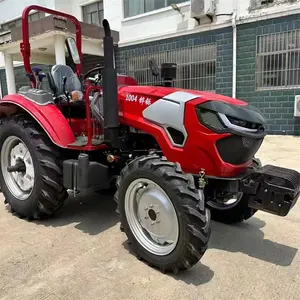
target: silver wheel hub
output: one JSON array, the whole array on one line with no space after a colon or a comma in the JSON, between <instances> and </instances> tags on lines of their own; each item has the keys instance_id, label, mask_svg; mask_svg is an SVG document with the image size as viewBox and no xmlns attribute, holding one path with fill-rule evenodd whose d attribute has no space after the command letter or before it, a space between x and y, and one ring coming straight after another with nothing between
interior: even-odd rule
<instances>
[{"instance_id":1,"label":"silver wheel hub","mask_svg":"<svg viewBox=\"0 0 300 300\"><path fill-rule=\"evenodd\" d=\"M125 211L127 220L130 228L135 237L142 246L148 251L156 255L166 255L172 252L175 248L177 244L179 235L179 228L177 215L172 202L162 188L151 180L145 179L137 179L131 183L127 190L125 197Z\"/></svg>"},{"instance_id":2,"label":"silver wheel hub","mask_svg":"<svg viewBox=\"0 0 300 300\"><path fill-rule=\"evenodd\" d=\"M34 168L32 158L28 149L24 143L18 138L14 136L9 136L4 142L2 147L1 156L1 170L7 187L14 197L20 200L26 200L30 195L32 191L34 184ZM8 168L18 165L23 165L18 171L8 171Z\"/></svg>"},{"instance_id":3,"label":"silver wheel hub","mask_svg":"<svg viewBox=\"0 0 300 300\"><path fill-rule=\"evenodd\" d=\"M232 205L239 201L239 199L241 195L242 194L234 194L236 195L232 195L232 197L224 199L224 200L217 199L217 201L218 203L223 205L225 206Z\"/></svg>"}]
</instances>

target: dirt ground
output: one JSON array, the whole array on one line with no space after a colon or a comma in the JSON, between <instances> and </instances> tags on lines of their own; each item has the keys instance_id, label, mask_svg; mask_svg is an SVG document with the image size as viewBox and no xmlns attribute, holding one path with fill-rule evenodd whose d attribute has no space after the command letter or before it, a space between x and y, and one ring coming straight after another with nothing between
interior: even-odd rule
<instances>
[{"instance_id":1,"label":"dirt ground","mask_svg":"<svg viewBox=\"0 0 300 300\"><path fill-rule=\"evenodd\" d=\"M299 299L300 281L300 255L298 250L300 246L300 204L298 203L286 218L279 217L259 212L250 220L240 225L230 226L213 223L210 246L200 263L187 272L175 276L165 275L145 265L129 253L125 235L120 232L114 211L115 205L111 197L97 194L89 197L69 199L64 207L52 220L28 223L13 216L5 208L3 204L0 205L0 300L33 300L59 300L102 299L123 300L127 299L202 300L209 299L213 300L266 299L295 300ZM300 170L300 139L292 137L279 137L269 136L265 141L258 155L264 164L270 163Z\"/></svg>"}]
</instances>

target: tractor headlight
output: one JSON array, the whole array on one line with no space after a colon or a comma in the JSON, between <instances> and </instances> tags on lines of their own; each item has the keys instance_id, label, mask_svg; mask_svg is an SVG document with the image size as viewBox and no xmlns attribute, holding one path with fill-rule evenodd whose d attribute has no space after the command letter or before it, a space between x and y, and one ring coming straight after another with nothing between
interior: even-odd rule
<instances>
[{"instance_id":1,"label":"tractor headlight","mask_svg":"<svg viewBox=\"0 0 300 300\"><path fill-rule=\"evenodd\" d=\"M225 129L225 127L217 113L213 111L205 109L206 108L197 107L196 110L197 115L200 122L201 123L206 127L213 130L221 131Z\"/></svg>"},{"instance_id":2,"label":"tractor headlight","mask_svg":"<svg viewBox=\"0 0 300 300\"><path fill-rule=\"evenodd\" d=\"M222 102L216 101L208 101L196 107L196 112L199 120L201 124L210 129L214 131L219 133L223 133L235 131L251 133L256 133L264 131L264 125L266 120L259 110L253 107L247 105L245 106L233 105Z\"/></svg>"},{"instance_id":3,"label":"tractor headlight","mask_svg":"<svg viewBox=\"0 0 300 300\"><path fill-rule=\"evenodd\" d=\"M231 117L227 117L229 121L233 124L237 126L244 127L248 126L247 125L247 122L246 121Z\"/></svg>"}]
</instances>

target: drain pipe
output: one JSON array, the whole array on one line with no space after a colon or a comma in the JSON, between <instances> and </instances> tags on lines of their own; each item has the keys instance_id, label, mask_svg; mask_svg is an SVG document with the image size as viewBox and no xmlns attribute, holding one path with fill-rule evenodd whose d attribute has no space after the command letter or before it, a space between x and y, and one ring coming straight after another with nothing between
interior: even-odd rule
<instances>
[{"instance_id":1,"label":"drain pipe","mask_svg":"<svg viewBox=\"0 0 300 300\"><path fill-rule=\"evenodd\" d=\"M232 20L233 36L233 61L232 80L232 98L236 98L236 91L237 73L237 32L236 19L237 15L236 12L236 8L235 8L232 16Z\"/></svg>"}]
</instances>

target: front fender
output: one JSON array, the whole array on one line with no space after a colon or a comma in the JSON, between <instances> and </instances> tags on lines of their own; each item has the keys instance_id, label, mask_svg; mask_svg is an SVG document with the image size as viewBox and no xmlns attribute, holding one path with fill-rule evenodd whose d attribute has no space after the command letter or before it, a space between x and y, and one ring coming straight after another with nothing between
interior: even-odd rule
<instances>
[{"instance_id":1,"label":"front fender","mask_svg":"<svg viewBox=\"0 0 300 300\"><path fill-rule=\"evenodd\" d=\"M25 111L35 119L38 124L42 127L54 144L60 147L67 148L67 145L75 142L75 138L72 130L68 122L64 116L58 108L53 104L39 105L27 99L22 96L17 94L9 95L0 100L0 115L4 115L8 116L12 114L17 113L23 110Z\"/></svg>"}]
</instances>

